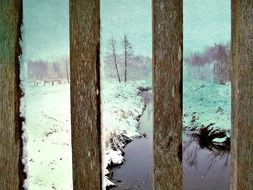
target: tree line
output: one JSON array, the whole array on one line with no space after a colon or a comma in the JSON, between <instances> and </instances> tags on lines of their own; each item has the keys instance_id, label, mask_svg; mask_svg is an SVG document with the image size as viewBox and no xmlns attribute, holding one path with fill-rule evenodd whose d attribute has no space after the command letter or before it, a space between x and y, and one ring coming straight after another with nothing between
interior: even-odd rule
<instances>
[{"instance_id":1,"label":"tree line","mask_svg":"<svg viewBox=\"0 0 253 190\"><path fill-rule=\"evenodd\" d=\"M230 41L229 43L223 44L222 43L216 44L213 45L208 47L201 53L198 52L193 54L188 58L184 61L190 66L189 71L190 73L193 77L204 80L210 77L210 71L212 71L213 78L214 82L220 83L224 83L230 81L230 74L231 64L231 60Z\"/></svg>"},{"instance_id":2,"label":"tree line","mask_svg":"<svg viewBox=\"0 0 253 190\"><path fill-rule=\"evenodd\" d=\"M40 81L44 82L45 83L49 81L53 83L51 84L54 84L54 81L61 81L66 80L69 84L70 80L70 64L69 57L64 57L57 59L58 60L52 62L41 60L29 60L27 63L27 74L28 80L35 82Z\"/></svg>"}]
</instances>

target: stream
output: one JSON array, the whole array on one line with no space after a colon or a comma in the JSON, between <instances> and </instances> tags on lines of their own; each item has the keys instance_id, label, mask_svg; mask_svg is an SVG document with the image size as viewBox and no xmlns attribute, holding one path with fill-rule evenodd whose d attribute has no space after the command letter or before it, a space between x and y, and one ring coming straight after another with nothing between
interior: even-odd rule
<instances>
[{"instance_id":1,"label":"stream","mask_svg":"<svg viewBox=\"0 0 253 190\"><path fill-rule=\"evenodd\" d=\"M128 190L132 189L149 190L153 190L153 109L152 94L148 92L144 91L139 94L143 97L146 104L146 108L142 116L141 116L138 128L141 133L146 133L145 137L135 139L126 146L125 151L125 161L123 165L115 167L110 170L110 180L116 184L117 187L109 188L115 190ZM200 147L197 140L191 134L184 132L183 135L183 190L211 190L215 189L220 190L228 190L229 188L230 152L211 150L204 147Z\"/></svg>"},{"instance_id":2,"label":"stream","mask_svg":"<svg viewBox=\"0 0 253 190\"><path fill-rule=\"evenodd\" d=\"M183 189L186 190L229 190L229 186L230 180L229 182L230 168L230 154L228 151L212 150L200 146L196 138L191 135L184 132L183 137Z\"/></svg>"},{"instance_id":3,"label":"stream","mask_svg":"<svg viewBox=\"0 0 253 190\"><path fill-rule=\"evenodd\" d=\"M117 186L110 189L117 190L135 189L146 190L151 190L153 185L153 125L153 112L152 95L148 92L144 91L139 93L144 99L146 105L146 109L140 119L138 128L141 133L145 133L146 137L138 138L135 139L126 146L125 151L125 162L123 165L114 168L110 171L111 175L111 179Z\"/></svg>"}]
</instances>

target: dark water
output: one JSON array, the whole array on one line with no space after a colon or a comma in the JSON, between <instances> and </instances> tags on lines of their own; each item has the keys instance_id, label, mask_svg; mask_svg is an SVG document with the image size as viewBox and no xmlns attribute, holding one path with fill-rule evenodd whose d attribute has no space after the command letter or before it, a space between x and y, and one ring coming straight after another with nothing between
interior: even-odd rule
<instances>
[{"instance_id":1,"label":"dark water","mask_svg":"<svg viewBox=\"0 0 253 190\"><path fill-rule=\"evenodd\" d=\"M111 171L112 173L112 180L116 183L117 187L111 188L117 190L130 189L151 190L153 185L153 136L152 138L153 132L153 105L151 101L151 94L145 92L141 94L145 99L146 103L146 109L140 119L139 131L146 134L146 137L134 139L133 141L126 146L125 151L125 158L126 162L122 166L115 168Z\"/></svg>"},{"instance_id":2,"label":"dark water","mask_svg":"<svg viewBox=\"0 0 253 190\"><path fill-rule=\"evenodd\" d=\"M195 138L190 135L184 134L183 137L183 168L184 172L183 179L183 189L186 190L228 190L229 188L230 161L230 156L229 152L225 151L212 150L212 151L206 148L200 148L198 142Z\"/></svg>"},{"instance_id":3,"label":"dark water","mask_svg":"<svg viewBox=\"0 0 253 190\"><path fill-rule=\"evenodd\" d=\"M145 99L147 106L140 120L140 131L148 135L144 138L135 139L125 147L125 162L121 167L116 167L110 171L111 173L111 180L118 186L111 189L118 190L134 189L147 190L155 189L153 186L153 138L152 140L153 132L153 105L151 95L145 92L141 94ZM218 151L200 147L197 140L189 134L184 132L183 139L183 168L184 172L183 177L183 190L225 190L229 189L229 170L230 161L229 152Z\"/></svg>"}]
</instances>

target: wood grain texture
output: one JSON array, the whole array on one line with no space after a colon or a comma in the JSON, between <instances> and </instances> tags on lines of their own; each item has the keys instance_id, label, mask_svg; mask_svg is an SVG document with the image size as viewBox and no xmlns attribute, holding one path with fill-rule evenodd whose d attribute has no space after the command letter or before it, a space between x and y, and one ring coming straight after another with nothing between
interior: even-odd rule
<instances>
[{"instance_id":1,"label":"wood grain texture","mask_svg":"<svg viewBox=\"0 0 253 190\"><path fill-rule=\"evenodd\" d=\"M253 189L253 0L232 0L232 70L232 141L232 150L231 154L232 158L231 167L231 190L249 190Z\"/></svg>"},{"instance_id":2,"label":"wood grain texture","mask_svg":"<svg viewBox=\"0 0 253 190\"><path fill-rule=\"evenodd\" d=\"M71 113L72 135L73 172L73 181L75 190L92 190L101 189L101 156L100 133L100 107L99 86L99 10L99 0L70 0L70 65L71 87Z\"/></svg>"},{"instance_id":3,"label":"wood grain texture","mask_svg":"<svg viewBox=\"0 0 253 190\"><path fill-rule=\"evenodd\" d=\"M166 0L153 0L153 73L154 95L154 189L163 190L174 190L182 189L182 145L181 147L182 139L182 62L183 28L183 7L181 0L168 1Z\"/></svg>"},{"instance_id":4,"label":"wood grain texture","mask_svg":"<svg viewBox=\"0 0 253 190\"><path fill-rule=\"evenodd\" d=\"M20 33L20 27L22 19L22 0L0 0L0 189L13 190L17 190L22 188L22 182L25 176L21 162L22 139L21 138L21 120L19 117L19 102L20 98L19 79L19 61L18 56L22 53L19 45Z\"/></svg>"}]
</instances>

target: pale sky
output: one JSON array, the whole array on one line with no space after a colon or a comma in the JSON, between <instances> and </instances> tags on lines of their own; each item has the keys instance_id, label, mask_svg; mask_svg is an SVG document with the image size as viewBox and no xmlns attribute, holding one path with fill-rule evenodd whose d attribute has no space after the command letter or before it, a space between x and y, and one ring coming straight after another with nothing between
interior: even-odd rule
<instances>
[{"instance_id":1,"label":"pale sky","mask_svg":"<svg viewBox=\"0 0 253 190\"><path fill-rule=\"evenodd\" d=\"M121 46L121 42L125 34L126 34L129 40L133 47L135 54L141 54L151 56L152 52L152 12L151 14L152 6L152 0L101 0L101 34L101 47L102 53L108 51L109 40L112 36L117 42L118 47L117 48L118 51L122 51Z\"/></svg>"},{"instance_id":2,"label":"pale sky","mask_svg":"<svg viewBox=\"0 0 253 190\"><path fill-rule=\"evenodd\" d=\"M36 60L40 59L51 60L69 54L69 0L24 0L23 39L23 58L25 62L29 59ZM152 12L151 0L101 0L101 52L107 51L108 47L108 40L113 36L118 42L120 52L120 42L126 33L136 53L151 56L152 54L152 19L151 10ZM230 0L184 0L184 51L187 55L193 52L203 50L204 47L217 43L230 41L231 25L230 4Z\"/></svg>"},{"instance_id":3,"label":"pale sky","mask_svg":"<svg viewBox=\"0 0 253 190\"><path fill-rule=\"evenodd\" d=\"M230 0L184 0L184 20L183 24L184 32L184 52L186 55L197 51L201 51L207 46L213 45L215 43L226 42L230 41L231 37L231 17Z\"/></svg>"},{"instance_id":4,"label":"pale sky","mask_svg":"<svg viewBox=\"0 0 253 190\"><path fill-rule=\"evenodd\" d=\"M23 0L23 59L25 62L30 59L35 60L41 59L44 60L53 60L59 57L69 54L69 0Z\"/></svg>"}]
</instances>

